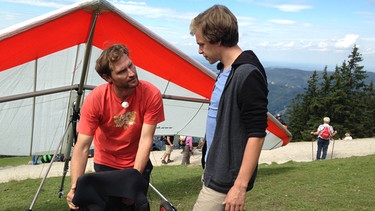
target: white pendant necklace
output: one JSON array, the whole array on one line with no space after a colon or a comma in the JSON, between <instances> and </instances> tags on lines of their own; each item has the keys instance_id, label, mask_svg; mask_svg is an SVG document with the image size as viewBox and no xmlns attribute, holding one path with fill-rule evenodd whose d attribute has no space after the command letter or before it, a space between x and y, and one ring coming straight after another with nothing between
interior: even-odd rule
<instances>
[{"instance_id":1,"label":"white pendant necklace","mask_svg":"<svg viewBox=\"0 0 375 211\"><path fill-rule=\"evenodd\" d=\"M123 101L121 104L122 107L126 109L127 108L129 107L129 103L127 101Z\"/></svg>"}]
</instances>

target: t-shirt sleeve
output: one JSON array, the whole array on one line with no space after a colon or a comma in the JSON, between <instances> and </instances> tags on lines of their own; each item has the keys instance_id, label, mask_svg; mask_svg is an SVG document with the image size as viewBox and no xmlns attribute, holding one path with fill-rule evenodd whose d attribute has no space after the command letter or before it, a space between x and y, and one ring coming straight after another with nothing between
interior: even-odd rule
<instances>
[{"instance_id":1,"label":"t-shirt sleeve","mask_svg":"<svg viewBox=\"0 0 375 211\"><path fill-rule=\"evenodd\" d=\"M80 119L78 123L78 127L77 130L79 133L91 136L94 136L96 130L99 124L99 118L97 115L101 112L97 112L99 104L96 102L101 102L98 100L94 100L98 98L96 92L92 91L86 98L81 108L80 113Z\"/></svg>"},{"instance_id":2,"label":"t-shirt sleeve","mask_svg":"<svg viewBox=\"0 0 375 211\"><path fill-rule=\"evenodd\" d=\"M152 86L151 88L150 86L151 91L149 96L148 99L148 103L146 111L144 117L144 123L152 125L155 125L165 120L163 103L162 98L162 96L160 92L156 87Z\"/></svg>"}]
</instances>

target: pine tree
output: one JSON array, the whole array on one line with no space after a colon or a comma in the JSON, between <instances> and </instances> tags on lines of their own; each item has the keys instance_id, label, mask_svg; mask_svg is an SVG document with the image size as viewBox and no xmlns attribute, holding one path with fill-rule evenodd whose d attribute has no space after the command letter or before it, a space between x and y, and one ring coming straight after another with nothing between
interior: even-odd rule
<instances>
[{"instance_id":1,"label":"pine tree","mask_svg":"<svg viewBox=\"0 0 375 211\"><path fill-rule=\"evenodd\" d=\"M344 60L341 66L336 66L335 70L331 75L328 71L326 66L320 76L315 70L308 82L307 88L305 88L305 92L296 96L288 108L286 113L290 122L289 130L291 131L295 140L310 140L309 131L314 131L322 121L323 116L328 116L332 119L331 123L338 132L339 137L343 137L346 132L350 132L354 138L372 137L375 133L375 129L373 126L375 122L374 118L375 114L375 95L373 82L368 86L364 83L367 76L364 66L359 64L363 59L355 44L352 51L348 57L349 61Z\"/></svg>"}]
</instances>

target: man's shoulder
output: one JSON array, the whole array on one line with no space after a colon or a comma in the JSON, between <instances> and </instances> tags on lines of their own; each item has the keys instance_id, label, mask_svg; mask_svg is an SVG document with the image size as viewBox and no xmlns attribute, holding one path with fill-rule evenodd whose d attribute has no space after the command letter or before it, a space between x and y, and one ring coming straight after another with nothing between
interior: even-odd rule
<instances>
[{"instance_id":1,"label":"man's shoulder","mask_svg":"<svg viewBox=\"0 0 375 211\"><path fill-rule=\"evenodd\" d=\"M151 83L145 80L139 80L139 84L144 86L153 85Z\"/></svg>"},{"instance_id":2,"label":"man's shoulder","mask_svg":"<svg viewBox=\"0 0 375 211\"><path fill-rule=\"evenodd\" d=\"M326 126L323 124L321 124L317 127L320 128L324 128Z\"/></svg>"},{"instance_id":3,"label":"man's shoulder","mask_svg":"<svg viewBox=\"0 0 375 211\"><path fill-rule=\"evenodd\" d=\"M156 88L157 90L157 87L155 85L148 81L144 80L139 80L139 85L142 87L147 87Z\"/></svg>"},{"instance_id":4,"label":"man's shoulder","mask_svg":"<svg viewBox=\"0 0 375 211\"><path fill-rule=\"evenodd\" d=\"M110 88L111 84L107 83L103 83L105 84L101 84L97 86L92 90L98 92L96 91L108 90L106 89Z\"/></svg>"},{"instance_id":5,"label":"man's shoulder","mask_svg":"<svg viewBox=\"0 0 375 211\"><path fill-rule=\"evenodd\" d=\"M147 81L141 80L139 82L138 88L142 89L142 90L147 92L150 93L160 93L160 90L153 84Z\"/></svg>"},{"instance_id":6,"label":"man's shoulder","mask_svg":"<svg viewBox=\"0 0 375 211\"><path fill-rule=\"evenodd\" d=\"M108 83L103 83L105 84L101 84L95 87L88 95L88 96L93 97L95 96L95 98L101 96L103 96L103 92L104 94L108 89L109 91L109 89L111 85Z\"/></svg>"}]
</instances>

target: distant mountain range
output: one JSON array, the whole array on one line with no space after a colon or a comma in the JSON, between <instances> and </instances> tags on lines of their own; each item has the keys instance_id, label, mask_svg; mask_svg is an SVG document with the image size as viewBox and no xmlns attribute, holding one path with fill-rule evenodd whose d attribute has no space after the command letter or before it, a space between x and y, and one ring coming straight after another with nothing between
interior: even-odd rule
<instances>
[{"instance_id":1,"label":"distant mountain range","mask_svg":"<svg viewBox=\"0 0 375 211\"><path fill-rule=\"evenodd\" d=\"M268 97L269 101L268 109L271 114L284 113L287 107L295 96L299 93L304 93L307 86L307 82L310 78L314 71L307 71L298 69L288 68L265 67L266 74L267 74L269 93ZM194 58L200 62L208 68L217 73L216 65L210 65L202 58ZM375 72L367 72L368 78L365 80L367 85L371 81L375 81ZM317 70L318 72L322 72L322 70Z\"/></svg>"}]
</instances>

